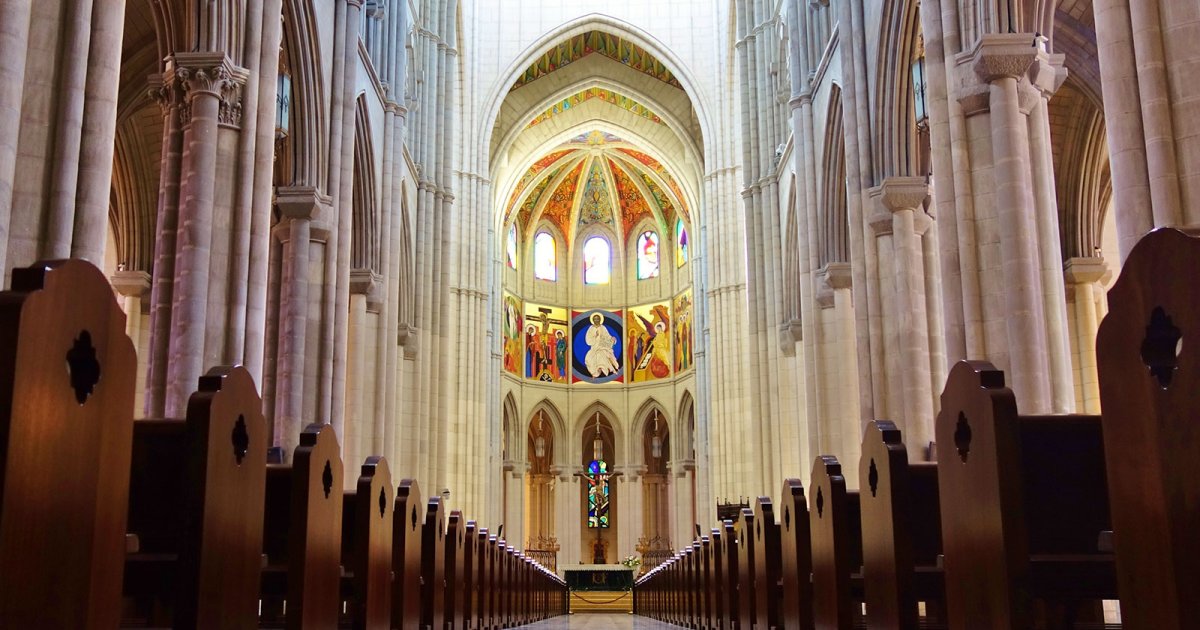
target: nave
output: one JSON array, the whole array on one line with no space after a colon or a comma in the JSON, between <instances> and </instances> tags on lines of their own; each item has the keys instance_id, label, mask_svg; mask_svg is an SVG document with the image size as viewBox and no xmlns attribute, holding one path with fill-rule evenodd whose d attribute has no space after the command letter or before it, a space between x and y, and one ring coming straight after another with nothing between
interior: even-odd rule
<instances>
[{"instance_id":1,"label":"nave","mask_svg":"<svg viewBox=\"0 0 1200 630\"><path fill-rule=\"evenodd\" d=\"M534 630L665 630L673 627L668 624L644 617L626 614L595 613L597 614L575 614L553 618L525 626Z\"/></svg>"}]
</instances>

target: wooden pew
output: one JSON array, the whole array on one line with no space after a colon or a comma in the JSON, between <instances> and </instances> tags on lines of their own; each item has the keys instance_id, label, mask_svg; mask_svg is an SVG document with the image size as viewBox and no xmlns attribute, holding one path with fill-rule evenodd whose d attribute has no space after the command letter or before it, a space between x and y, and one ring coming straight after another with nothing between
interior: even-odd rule
<instances>
[{"instance_id":1,"label":"wooden pew","mask_svg":"<svg viewBox=\"0 0 1200 630\"><path fill-rule=\"evenodd\" d=\"M724 618L726 627L732 629L737 628L740 620L739 606L740 602L738 587L739 548L737 538L738 534L732 520L726 520L722 523L721 550L721 566L723 573L722 591L719 595L724 607Z\"/></svg>"},{"instance_id":2,"label":"wooden pew","mask_svg":"<svg viewBox=\"0 0 1200 630\"><path fill-rule=\"evenodd\" d=\"M0 627L64 629L117 626L120 613L120 595L124 563L136 358L133 345L125 333L126 319L102 273L86 261L46 261L12 272L11 290L0 293Z\"/></svg>"},{"instance_id":3,"label":"wooden pew","mask_svg":"<svg viewBox=\"0 0 1200 630\"><path fill-rule=\"evenodd\" d=\"M755 530L754 529L756 555L754 580L756 625L760 630L780 627L780 605L782 593L781 574L782 549L780 525L776 523L774 505L769 497L759 497L754 510Z\"/></svg>"},{"instance_id":4,"label":"wooden pew","mask_svg":"<svg viewBox=\"0 0 1200 630\"><path fill-rule=\"evenodd\" d=\"M1200 412L1200 311L1200 288L1191 274L1200 268L1200 232L1159 229L1145 236L1132 250L1108 296L1111 310L1100 326L1096 344L1104 439L1122 617L1127 627L1172 630L1195 627L1200 615L1200 510L1200 444L1195 435Z\"/></svg>"},{"instance_id":5,"label":"wooden pew","mask_svg":"<svg viewBox=\"0 0 1200 630\"><path fill-rule=\"evenodd\" d=\"M698 562L699 582L696 589L699 602L698 614L700 619L699 626L701 630L713 630L717 627L714 620L713 601L711 595L713 586L712 563L711 556L713 552L711 536L702 536L699 541Z\"/></svg>"},{"instance_id":6,"label":"wooden pew","mask_svg":"<svg viewBox=\"0 0 1200 630\"><path fill-rule=\"evenodd\" d=\"M811 630L813 626L811 570L810 524L807 504L802 483L797 479L786 479L783 485L782 512L780 525L781 549L780 581L781 585L780 627L786 630Z\"/></svg>"},{"instance_id":7,"label":"wooden pew","mask_svg":"<svg viewBox=\"0 0 1200 630\"><path fill-rule=\"evenodd\" d=\"M728 584L725 572L724 559L724 528L724 527L710 529L710 545L708 558L710 578L709 589L707 594L710 604L711 627L722 630L729 627L728 620L728 611L725 594Z\"/></svg>"},{"instance_id":8,"label":"wooden pew","mask_svg":"<svg viewBox=\"0 0 1200 630\"><path fill-rule=\"evenodd\" d=\"M910 463L899 429L890 421L881 420L869 423L864 434L859 477L865 484L860 493L863 544L863 569L868 627L885 629L917 628L919 620L919 601L926 604L928 621L944 621L945 581L938 559L942 552L937 463L931 462Z\"/></svg>"},{"instance_id":9,"label":"wooden pew","mask_svg":"<svg viewBox=\"0 0 1200 630\"><path fill-rule=\"evenodd\" d=\"M756 591L757 586L754 582L756 556L760 553L757 548L758 538L755 531L757 524L754 511L748 508L743 508L740 513L737 528L738 563L736 568L739 628L751 629L755 623L757 602Z\"/></svg>"},{"instance_id":10,"label":"wooden pew","mask_svg":"<svg viewBox=\"0 0 1200 630\"><path fill-rule=\"evenodd\" d=\"M476 627L476 617L479 578L477 550L479 545L479 531L475 521L471 520L466 523L462 553L463 563L462 593L463 603L460 616L454 622L457 628L472 629Z\"/></svg>"},{"instance_id":11,"label":"wooden pew","mask_svg":"<svg viewBox=\"0 0 1200 630\"><path fill-rule=\"evenodd\" d=\"M445 597L446 584L445 577L445 527L446 519L440 497L434 496L427 501L422 532L421 555L421 623L424 628L440 629L444 627Z\"/></svg>"},{"instance_id":12,"label":"wooden pew","mask_svg":"<svg viewBox=\"0 0 1200 630\"><path fill-rule=\"evenodd\" d=\"M848 490L837 457L822 455L814 463L809 509L810 513L814 623L816 628L845 630L861 624L862 582L861 576L862 558L862 540L859 497L858 491Z\"/></svg>"},{"instance_id":13,"label":"wooden pew","mask_svg":"<svg viewBox=\"0 0 1200 630\"><path fill-rule=\"evenodd\" d=\"M388 629L391 621L392 591L392 553L395 497L391 486L391 473L386 459L380 456L369 456L362 466L354 492L344 492L342 527L342 564L346 572L343 582L346 615L342 625L356 629Z\"/></svg>"},{"instance_id":14,"label":"wooden pew","mask_svg":"<svg viewBox=\"0 0 1200 630\"><path fill-rule=\"evenodd\" d=\"M950 372L936 424L937 443L944 446L939 453L938 478L941 512L948 619L951 627L979 629L1065 627L1094 615L1099 606L1078 604L1117 597L1112 554L1097 550L1100 533L1111 530L1100 420L1095 416L1018 416L1014 393L1004 385L1004 374L987 362L958 362Z\"/></svg>"},{"instance_id":15,"label":"wooden pew","mask_svg":"<svg viewBox=\"0 0 1200 630\"><path fill-rule=\"evenodd\" d=\"M397 488L393 516L392 571L392 627L401 630L420 630L421 624L422 528L426 509L417 481L410 479L403 479Z\"/></svg>"},{"instance_id":16,"label":"wooden pew","mask_svg":"<svg viewBox=\"0 0 1200 630\"><path fill-rule=\"evenodd\" d=\"M277 627L285 620L288 628L334 628L338 623L343 485L343 473L339 447L332 426L312 423L303 430L291 464L272 464L267 466L263 548L268 560L262 578L262 617L259 622L265 627Z\"/></svg>"},{"instance_id":17,"label":"wooden pew","mask_svg":"<svg viewBox=\"0 0 1200 630\"><path fill-rule=\"evenodd\" d=\"M461 511L453 510L448 517L444 545L444 608L443 627L461 629L461 623L463 604L464 583L463 579L464 569L465 523Z\"/></svg>"},{"instance_id":18,"label":"wooden pew","mask_svg":"<svg viewBox=\"0 0 1200 630\"><path fill-rule=\"evenodd\" d=\"M478 538L476 552L477 557L476 566L478 577L476 581L475 616L473 627L482 630L490 630L491 626L490 615L490 603L493 585L491 560L492 556L492 543L489 528L480 528L477 534Z\"/></svg>"},{"instance_id":19,"label":"wooden pew","mask_svg":"<svg viewBox=\"0 0 1200 630\"><path fill-rule=\"evenodd\" d=\"M134 424L128 518L129 537L137 551L127 556L123 590L128 603L122 626L171 626L177 628L253 628L257 627L258 587L260 581L267 442L267 425L252 376L242 367L218 367L200 378L198 391L190 396L186 420L138 420Z\"/></svg>"}]
</instances>

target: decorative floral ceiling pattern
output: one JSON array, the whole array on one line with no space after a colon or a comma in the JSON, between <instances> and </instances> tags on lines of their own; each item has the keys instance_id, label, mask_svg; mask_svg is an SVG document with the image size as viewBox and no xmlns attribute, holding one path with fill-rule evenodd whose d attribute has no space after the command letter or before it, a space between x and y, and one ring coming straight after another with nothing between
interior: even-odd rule
<instances>
[{"instance_id":1,"label":"decorative floral ceiling pattern","mask_svg":"<svg viewBox=\"0 0 1200 630\"><path fill-rule=\"evenodd\" d=\"M546 52L527 68L512 86L512 90L517 89L592 53L598 53L666 83L678 89L683 89L670 70L652 55L640 47L618 36L598 31L590 31L575 36L561 42Z\"/></svg>"}]
</instances>

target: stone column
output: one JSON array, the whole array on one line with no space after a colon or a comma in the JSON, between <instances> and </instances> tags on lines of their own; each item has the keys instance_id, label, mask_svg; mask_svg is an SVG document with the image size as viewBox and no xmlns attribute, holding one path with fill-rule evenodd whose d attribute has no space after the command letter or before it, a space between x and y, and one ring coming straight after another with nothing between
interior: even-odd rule
<instances>
[{"instance_id":1,"label":"stone column","mask_svg":"<svg viewBox=\"0 0 1200 630\"><path fill-rule=\"evenodd\" d=\"M823 352L835 364L832 371L825 373L821 398L825 405L818 417L828 425L821 428L822 434L829 436L828 444L822 444L822 450L828 448L842 457L855 461L861 448L861 434L857 340L853 294L853 271L850 262L829 262L818 273L817 303L823 310L824 324L830 332L824 344ZM847 480L852 486L856 485L856 474L846 468Z\"/></svg>"},{"instance_id":2,"label":"stone column","mask_svg":"<svg viewBox=\"0 0 1200 630\"><path fill-rule=\"evenodd\" d=\"M584 514L582 506L583 486L583 468L578 466L551 469L557 470L556 497L556 520L555 529L559 534L560 553L559 558L559 565L576 564L582 561L590 562L590 558L584 558L580 536Z\"/></svg>"},{"instance_id":3,"label":"stone column","mask_svg":"<svg viewBox=\"0 0 1200 630\"><path fill-rule=\"evenodd\" d=\"M369 286L354 282L352 273L349 308L347 361L349 370L346 386L346 412L340 427L335 424L335 431L342 440L345 461L352 464L361 461L369 447L369 440L372 432L367 419L372 415L365 407L364 384L368 377L366 351L367 294Z\"/></svg>"},{"instance_id":4,"label":"stone column","mask_svg":"<svg viewBox=\"0 0 1200 630\"><path fill-rule=\"evenodd\" d=\"M184 101L180 111L185 147L180 204L170 348L166 387L166 415L180 418L186 410L186 402L204 369L203 362L207 316L215 189L216 185L218 119L223 109L229 109L238 87L246 78L245 71L235 66L223 52L177 53L168 63L168 75L182 86Z\"/></svg>"},{"instance_id":5,"label":"stone column","mask_svg":"<svg viewBox=\"0 0 1200 630\"><path fill-rule=\"evenodd\" d=\"M7 257L9 226L13 201L13 183L15 175L18 144L20 134L23 87L25 82L26 58L29 47L29 35L32 0L7 0L0 3L0 84L6 87L0 91L0 271L4 271L3 286L7 287Z\"/></svg>"},{"instance_id":6,"label":"stone column","mask_svg":"<svg viewBox=\"0 0 1200 630\"><path fill-rule=\"evenodd\" d=\"M1095 342L1100 319L1096 302L1104 298L1104 288L1100 283L1109 271L1103 257L1075 257L1067 260L1064 266L1064 273L1068 291L1068 300L1072 302L1072 339L1076 352L1076 368L1075 383L1080 405L1078 412L1097 415L1101 412L1098 383Z\"/></svg>"},{"instance_id":7,"label":"stone column","mask_svg":"<svg viewBox=\"0 0 1200 630\"><path fill-rule=\"evenodd\" d=\"M988 34L981 38L972 54L971 68L986 88L991 134L993 195L1000 239L1000 268L981 271L1001 274L1003 281L1003 303L1010 379L1018 401L1025 413L1045 413L1051 410L1050 372L1046 352L1046 337L1033 187L1029 168L1030 152L1026 116L1038 96L1025 78L1040 50L1032 45L1036 37L1031 34Z\"/></svg>"},{"instance_id":8,"label":"stone column","mask_svg":"<svg viewBox=\"0 0 1200 630\"><path fill-rule=\"evenodd\" d=\"M616 534L615 541L610 542L608 557L609 562L616 562L636 552L634 548L641 533L640 531L643 518L643 478L645 471L645 466L631 466L629 467L614 467L613 475L610 481L610 492L616 492L616 502L615 509L616 523Z\"/></svg>"},{"instance_id":9,"label":"stone column","mask_svg":"<svg viewBox=\"0 0 1200 630\"><path fill-rule=\"evenodd\" d=\"M928 219L922 208L929 195L929 186L923 177L892 177L883 180L881 202L892 214L893 247L894 317L898 317L897 344L902 360L900 375L903 405L903 429L912 461L925 461L926 448L933 439L933 395L930 370L930 347L924 257L921 235L928 226Z\"/></svg>"},{"instance_id":10,"label":"stone column","mask_svg":"<svg viewBox=\"0 0 1200 630\"><path fill-rule=\"evenodd\" d=\"M525 510L528 503L526 495L527 489L526 483L528 476L528 463L521 461L506 461L503 466L506 487L506 501L504 521L504 536L510 544L518 548L525 549L529 541Z\"/></svg>"},{"instance_id":11,"label":"stone column","mask_svg":"<svg viewBox=\"0 0 1200 630\"><path fill-rule=\"evenodd\" d=\"M110 279L112 286L122 298L122 305L127 317L126 332L133 342L138 355L138 367L135 386L134 409L135 416L140 413L142 400L145 394L145 381L147 356L142 342L143 322L143 309L148 303L150 295L151 277L146 271L122 270L115 273Z\"/></svg>"},{"instance_id":12,"label":"stone column","mask_svg":"<svg viewBox=\"0 0 1200 630\"><path fill-rule=\"evenodd\" d=\"M294 450L300 432L307 421L304 414L305 373L309 353L306 348L307 328L309 321L310 245L314 230L313 224L329 214L330 200L319 193L314 187L294 187L279 189L276 200L281 219L275 230L276 238L283 244L278 321L278 357L276 363L276 387L274 434L274 445L282 447L286 457Z\"/></svg>"}]
</instances>

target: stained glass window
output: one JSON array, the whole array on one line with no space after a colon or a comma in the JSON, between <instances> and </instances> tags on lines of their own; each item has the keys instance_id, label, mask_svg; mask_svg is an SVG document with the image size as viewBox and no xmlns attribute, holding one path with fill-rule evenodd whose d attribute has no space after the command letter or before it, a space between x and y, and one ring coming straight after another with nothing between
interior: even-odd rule
<instances>
[{"instance_id":1,"label":"stained glass window","mask_svg":"<svg viewBox=\"0 0 1200 630\"><path fill-rule=\"evenodd\" d=\"M517 269L517 243L516 226L514 222L509 228L506 239L506 262L508 267L512 269Z\"/></svg>"},{"instance_id":2,"label":"stained glass window","mask_svg":"<svg viewBox=\"0 0 1200 630\"><path fill-rule=\"evenodd\" d=\"M659 276L659 240L656 232L646 231L639 236L637 244L637 276L639 280L653 278Z\"/></svg>"},{"instance_id":3,"label":"stained glass window","mask_svg":"<svg viewBox=\"0 0 1200 630\"><path fill-rule=\"evenodd\" d=\"M584 280L585 284L609 284L611 276L611 251L609 243L605 238L598 236L593 236L585 242L583 249Z\"/></svg>"},{"instance_id":4,"label":"stained glass window","mask_svg":"<svg viewBox=\"0 0 1200 630\"><path fill-rule=\"evenodd\" d=\"M676 260L677 266L681 266L688 261L689 252L688 251L688 235L682 219L677 219L675 227L676 243Z\"/></svg>"},{"instance_id":5,"label":"stained glass window","mask_svg":"<svg viewBox=\"0 0 1200 630\"><path fill-rule=\"evenodd\" d=\"M603 460L593 460L589 465L587 474L588 486L588 528L609 528L609 475L607 471L607 463Z\"/></svg>"},{"instance_id":6,"label":"stained glass window","mask_svg":"<svg viewBox=\"0 0 1200 630\"><path fill-rule=\"evenodd\" d=\"M544 231L537 234L534 241L534 273L536 278L544 280L556 281L556 243L552 235Z\"/></svg>"}]
</instances>

